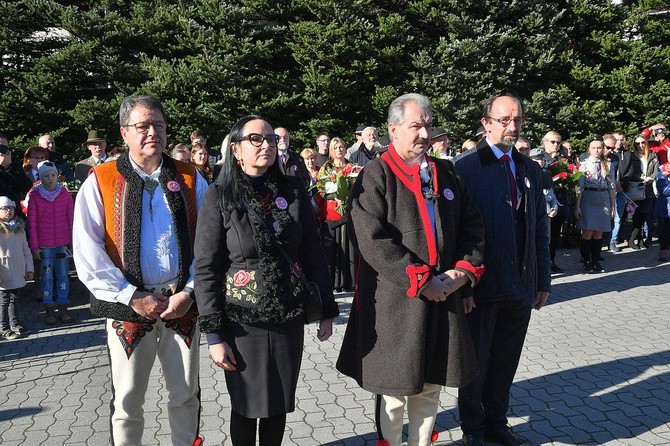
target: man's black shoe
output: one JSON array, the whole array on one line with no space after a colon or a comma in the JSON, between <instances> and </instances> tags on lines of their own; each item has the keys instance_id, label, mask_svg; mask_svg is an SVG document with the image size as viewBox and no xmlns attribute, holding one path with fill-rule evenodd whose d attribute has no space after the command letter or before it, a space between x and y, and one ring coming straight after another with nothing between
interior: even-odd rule
<instances>
[{"instance_id":1,"label":"man's black shoe","mask_svg":"<svg viewBox=\"0 0 670 446\"><path fill-rule=\"evenodd\" d=\"M551 272L558 273L563 273L564 271L564 269L558 266L556 263L552 262L551 265Z\"/></svg>"},{"instance_id":2,"label":"man's black shoe","mask_svg":"<svg viewBox=\"0 0 670 446\"><path fill-rule=\"evenodd\" d=\"M480 436L467 435L463 435L462 440L462 442L463 446L486 446L484 439Z\"/></svg>"},{"instance_id":3,"label":"man's black shoe","mask_svg":"<svg viewBox=\"0 0 670 446\"><path fill-rule=\"evenodd\" d=\"M529 444L527 440L519 436L514 433L509 429L506 429L498 431L486 431L483 437L486 442L495 443L500 444L504 446L518 446L525 445Z\"/></svg>"}]
</instances>

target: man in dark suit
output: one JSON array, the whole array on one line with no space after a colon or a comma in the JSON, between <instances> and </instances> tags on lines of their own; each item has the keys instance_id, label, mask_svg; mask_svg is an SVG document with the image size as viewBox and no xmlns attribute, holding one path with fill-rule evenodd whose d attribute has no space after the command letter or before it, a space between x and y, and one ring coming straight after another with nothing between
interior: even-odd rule
<instances>
[{"instance_id":1,"label":"man in dark suit","mask_svg":"<svg viewBox=\"0 0 670 446\"><path fill-rule=\"evenodd\" d=\"M531 314L532 307L538 310L547 302L551 278L546 206L543 191L542 170L536 162L519 154L514 147L525 119L523 105L518 98L507 95L490 98L485 104L481 122L485 130L484 137L474 149L455 157L454 163L467 185L471 195L484 220L485 231L484 274L474 290L475 307L467 314L468 324L475 348L480 374L473 382L459 389L458 402L464 446L484 446L486 441L512 446L522 445L526 441L512 432L506 424L510 390L518 365Z\"/></svg>"},{"instance_id":2,"label":"man in dark suit","mask_svg":"<svg viewBox=\"0 0 670 446\"><path fill-rule=\"evenodd\" d=\"M277 146L278 152L278 161L281 172L286 175L300 177L307 186L310 182L310 177L304 162L301 157L289 151L290 141L290 136L288 130L283 127L278 127L273 130L279 137Z\"/></svg>"},{"instance_id":3,"label":"man in dark suit","mask_svg":"<svg viewBox=\"0 0 670 446\"><path fill-rule=\"evenodd\" d=\"M104 162L107 158L106 151L107 142L103 135L96 130L89 130L87 140L84 144L91 153L91 156L78 162L75 166L75 179L83 183L86 179L90 170L94 167Z\"/></svg>"}]
</instances>

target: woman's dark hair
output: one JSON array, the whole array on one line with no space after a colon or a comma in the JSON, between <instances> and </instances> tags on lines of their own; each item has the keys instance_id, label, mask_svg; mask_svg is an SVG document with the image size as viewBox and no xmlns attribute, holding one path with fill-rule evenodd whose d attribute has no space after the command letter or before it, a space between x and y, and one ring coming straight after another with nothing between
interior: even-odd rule
<instances>
[{"instance_id":1,"label":"woman's dark hair","mask_svg":"<svg viewBox=\"0 0 670 446\"><path fill-rule=\"evenodd\" d=\"M243 203L246 198L245 191L250 191L253 187L249 178L243 171L232 152L233 145L239 143L241 138L244 136L243 131L245 125L250 122L256 120L261 120L271 125L267 119L257 115L249 115L242 118L233 125L230 131L229 147L225 148L228 152L224 157L225 160L221 170L215 181L219 196L220 204L222 209L229 212L238 209L244 209ZM282 175L276 157L274 162L268 169L267 173L269 178L277 181Z\"/></svg>"}]
</instances>

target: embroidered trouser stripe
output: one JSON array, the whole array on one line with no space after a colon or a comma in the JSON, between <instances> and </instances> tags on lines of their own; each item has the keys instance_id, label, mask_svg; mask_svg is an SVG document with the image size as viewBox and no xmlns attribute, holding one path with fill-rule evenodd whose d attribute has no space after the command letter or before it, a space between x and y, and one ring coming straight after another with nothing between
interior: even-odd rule
<instances>
[{"instance_id":1,"label":"embroidered trouser stripe","mask_svg":"<svg viewBox=\"0 0 670 446\"><path fill-rule=\"evenodd\" d=\"M149 399L151 405L156 405L161 399L160 395L146 395L151 372L156 356L158 356L167 390L167 407L171 434L172 446L192 446L198 433L200 408L199 369L199 345L200 333L197 327L193 337L194 341L190 349L176 332L168 327L160 320L153 326L153 330L146 333L129 358L126 353L112 325L113 320L108 319L106 323L107 339L111 365L113 391L111 420L113 446L134 446L143 444L142 437L144 425L144 402Z\"/></svg>"},{"instance_id":2,"label":"embroidered trouser stripe","mask_svg":"<svg viewBox=\"0 0 670 446\"><path fill-rule=\"evenodd\" d=\"M439 385L426 383L421 393L407 397L403 396L376 395L376 410L375 417L379 438L388 441L390 446L400 446L402 442L402 434L405 406L407 406L409 425L407 446L430 446L432 433L436 417L441 389Z\"/></svg>"}]
</instances>

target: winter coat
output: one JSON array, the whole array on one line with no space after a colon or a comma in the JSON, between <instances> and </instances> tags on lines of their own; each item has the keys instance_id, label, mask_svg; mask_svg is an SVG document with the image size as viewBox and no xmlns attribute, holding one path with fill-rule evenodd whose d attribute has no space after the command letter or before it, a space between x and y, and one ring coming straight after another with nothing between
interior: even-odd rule
<instances>
[{"instance_id":1,"label":"winter coat","mask_svg":"<svg viewBox=\"0 0 670 446\"><path fill-rule=\"evenodd\" d=\"M28 195L28 204L27 221L29 244L31 251L44 247L52 247L72 245L72 234L74 207L74 200L66 188L62 187L59 194L53 202L44 199L37 188L32 189Z\"/></svg>"},{"instance_id":2,"label":"winter coat","mask_svg":"<svg viewBox=\"0 0 670 446\"><path fill-rule=\"evenodd\" d=\"M195 294L200 314L201 331L210 334L229 334L230 322L262 326L284 323L303 315L302 305L304 294L291 294L297 288L294 283L297 279L291 271L292 266L277 248L277 243L247 210L222 211L219 201L219 188L217 183L207 189L198 219L194 248L195 256ZM327 264L323 253L309 196L301 178L281 175L277 187L277 195L271 198L273 208L279 220L275 220L276 229L281 227L284 253L293 261L298 263L308 282L317 283L321 294L324 320L336 317L339 313L330 282ZM270 251L263 254L258 251L262 248Z\"/></svg>"},{"instance_id":3,"label":"winter coat","mask_svg":"<svg viewBox=\"0 0 670 446\"><path fill-rule=\"evenodd\" d=\"M2 222L0 222L0 289L7 290L11 290L21 288L26 285L25 276L26 272L34 272L32 257L26 238L25 223L21 222L11 230Z\"/></svg>"},{"instance_id":4,"label":"winter coat","mask_svg":"<svg viewBox=\"0 0 670 446\"><path fill-rule=\"evenodd\" d=\"M425 383L458 387L469 383L477 374L476 360L462 305L462 297L470 295L482 272L483 233L482 220L472 201L465 185L449 161L429 157L434 195L430 202L424 199L418 165L407 167L391 145L382 157L370 161L361 172L350 193L348 230L352 242L360 255L355 296L337 365L340 372L355 379L362 388L374 393L388 395L412 395L421 392ZM457 269L467 274L471 281L442 302L430 301L420 294L434 276L450 269ZM434 212L435 224L431 225L429 205Z\"/></svg>"}]
</instances>

